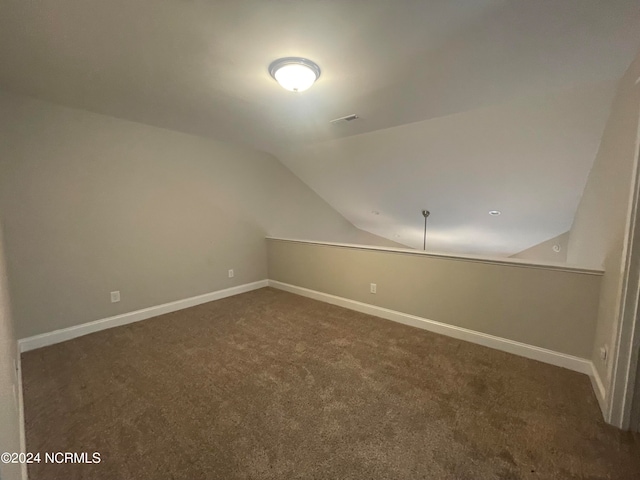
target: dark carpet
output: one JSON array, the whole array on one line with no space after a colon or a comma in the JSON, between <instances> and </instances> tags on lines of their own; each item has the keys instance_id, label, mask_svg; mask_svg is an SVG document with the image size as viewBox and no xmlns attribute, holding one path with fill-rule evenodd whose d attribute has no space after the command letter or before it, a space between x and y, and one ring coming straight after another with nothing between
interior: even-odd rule
<instances>
[{"instance_id":1,"label":"dark carpet","mask_svg":"<svg viewBox=\"0 0 640 480\"><path fill-rule=\"evenodd\" d=\"M23 354L27 444L29 452L99 452L101 463L30 464L30 480L237 479L625 479L640 479L639 451L630 434L604 425L587 376L272 289L267 288L83 337Z\"/></svg>"}]
</instances>

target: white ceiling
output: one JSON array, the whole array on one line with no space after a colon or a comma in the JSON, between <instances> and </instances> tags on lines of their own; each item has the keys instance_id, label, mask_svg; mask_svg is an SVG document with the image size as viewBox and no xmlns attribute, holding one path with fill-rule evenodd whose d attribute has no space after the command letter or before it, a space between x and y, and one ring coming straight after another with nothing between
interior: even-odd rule
<instances>
[{"instance_id":1,"label":"white ceiling","mask_svg":"<svg viewBox=\"0 0 640 480\"><path fill-rule=\"evenodd\" d=\"M569 229L600 138L615 84L637 51L640 40L640 6L636 0L433 0L429 1L349 0L274 0L268 1L132 0L4 0L0 17L0 88L114 116L181 131L240 142L273 153L340 212L359 227L412 246L421 246L421 208L430 208L430 249L509 255ZM322 67L321 79L309 91L297 95L283 90L268 76L267 65L282 56L306 56ZM328 120L356 112L362 119L343 125L330 125ZM501 217L488 217L487 209L502 209Z\"/></svg>"},{"instance_id":2,"label":"white ceiling","mask_svg":"<svg viewBox=\"0 0 640 480\"><path fill-rule=\"evenodd\" d=\"M616 83L611 81L591 87L507 103L298 148L281 156L281 160L355 225L363 229L414 247L423 248L423 207L432 211L428 219L428 249L438 251L501 255L516 253L569 230L597 149ZM487 214L491 210L499 210L503 213L496 218Z\"/></svg>"}]
</instances>

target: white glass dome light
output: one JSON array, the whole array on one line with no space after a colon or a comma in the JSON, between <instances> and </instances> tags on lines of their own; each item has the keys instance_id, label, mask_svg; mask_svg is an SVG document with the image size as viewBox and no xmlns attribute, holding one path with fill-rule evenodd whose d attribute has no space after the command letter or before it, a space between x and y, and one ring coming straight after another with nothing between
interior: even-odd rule
<instances>
[{"instance_id":1,"label":"white glass dome light","mask_svg":"<svg viewBox=\"0 0 640 480\"><path fill-rule=\"evenodd\" d=\"M271 63L269 67L269 71L271 75L281 86L287 90L295 92L301 92L306 90L311 87L320 76L320 69L318 65L308 59L296 57L289 57L279 59Z\"/></svg>"}]
</instances>

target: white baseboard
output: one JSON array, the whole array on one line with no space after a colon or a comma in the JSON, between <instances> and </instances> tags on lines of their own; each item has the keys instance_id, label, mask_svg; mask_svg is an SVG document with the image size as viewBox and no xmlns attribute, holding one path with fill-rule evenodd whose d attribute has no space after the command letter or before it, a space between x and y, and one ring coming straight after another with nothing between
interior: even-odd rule
<instances>
[{"instance_id":1,"label":"white baseboard","mask_svg":"<svg viewBox=\"0 0 640 480\"><path fill-rule=\"evenodd\" d=\"M88 334L115 327L139 321L228 297L268 286L268 279L241 285L205 294L131 312L86 323L26 338L18 340L20 352L24 352L65 341Z\"/></svg>"},{"instance_id":2,"label":"white baseboard","mask_svg":"<svg viewBox=\"0 0 640 480\"><path fill-rule=\"evenodd\" d=\"M589 376L591 380L592 387L596 396L599 406L604 417L606 418L607 413L606 402L606 390L598 371L593 362L590 362L591 371L589 372Z\"/></svg>"},{"instance_id":3,"label":"white baseboard","mask_svg":"<svg viewBox=\"0 0 640 480\"><path fill-rule=\"evenodd\" d=\"M72 339L84 335L146 319L268 286L368 314L462 340L565 368L589 375L592 379L598 400L603 405L605 390L599 375L590 360L515 341L447 324L357 301L296 286L273 280L259 281L135 311L66 328L18 340L20 352L24 352Z\"/></svg>"},{"instance_id":4,"label":"white baseboard","mask_svg":"<svg viewBox=\"0 0 640 480\"><path fill-rule=\"evenodd\" d=\"M586 359L507 339L467 329L380 307L288 284L269 279L268 284L272 287L328 303L426 330L520 356L550 364L585 374L591 375L593 371L592 363Z\"/></svg>"}]
</instances>

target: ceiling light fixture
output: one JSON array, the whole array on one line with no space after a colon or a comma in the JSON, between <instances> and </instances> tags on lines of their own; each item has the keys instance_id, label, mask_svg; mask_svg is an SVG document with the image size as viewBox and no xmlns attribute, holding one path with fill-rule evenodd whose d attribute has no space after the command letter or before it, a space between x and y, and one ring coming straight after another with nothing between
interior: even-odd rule
<instances>
[{"instance_id":1,"label":"ceiling light fixture","mask_svg":"<svg viewBox=\"0 0 640 480\"><path fill-rule=\"evenodd\" d=\"M310 88L319 77L321 72L319 66L312 61L304 58L296 57L287 57L276 60L270 64L269 71L271 75L281 86L287 90L295 92L301 92Z\"/></svg>"},{"instance_id":2,"label":"ceiling light fixture","mask_svg":"<svg viewBox=\"0 0 640 480\"><path fill-rule=\"evenodd\" d=\"M489 214L493 216L497 216L501 215L501 211L496 210L493 210L489 211Z\"/></svg>"}]
</instances>

